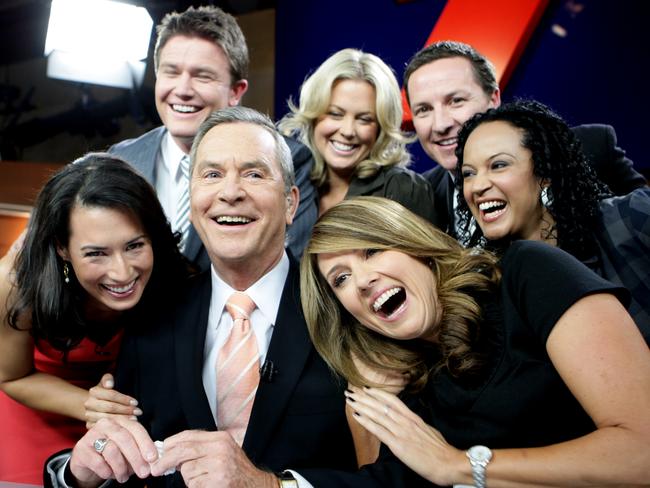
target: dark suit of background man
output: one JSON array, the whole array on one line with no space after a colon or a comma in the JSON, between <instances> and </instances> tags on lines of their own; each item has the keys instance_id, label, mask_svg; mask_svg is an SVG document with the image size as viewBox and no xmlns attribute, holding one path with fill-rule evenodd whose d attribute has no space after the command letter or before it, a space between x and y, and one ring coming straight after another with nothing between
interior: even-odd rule
<instances>
[{"instance_id":1,"label":"dark suit of background man","mask_svg":"<svg viewBox=\"0 0 650 488\"><path fill-rule=\"evenodd\" d=\"M189 287L182 286L180 304L163 307L158 319L126 333L116 373L116 389L137 398L143 414L138 422L121 418L102 419L76 444L67 468L58 468L59 475L79 486L96 486L109 477L123 482L133 473L139 473L149 487L197 483L201 486L278 488L278 478L272 473L286 470L299 481L285 480L286 486L361 487L416 486L420 484L387 450L379 463L355 473L356 459L346 419L342 384L333 375L312 347L300 309L298 271L284 249L285 226L292 222L299 196L292 177L290 151L269 119L252 110L235 106L211 115L199 129L192 151L191 202L195 227L210 256L212 269L197 276ZM273 374L260 381L241 449L228 432L216 432L215 411L217 384L213 372L221 337L228 336L232 323L223 309L225 301L235 290L247 293L259 307L250 317L263 362L273 362ZM156 456L153 440L166 440L163 457L150 469L146 453ZM99 453L93 446L98 439L109 439L105 449ZM180 469L180 474L158 477L171 466Z\"/></svg>"},{"instance_id":2,"label":"dark suit of background man","mask_svg":"<svg viewBox=\"0 0 650 488\"><path fill-rule=\"evenodd\" d=\"M467 44L450 41L440 41L422 49L411 58L404 73L404 84L417 136L424 150L439 165L423 174L432 184L436 208L441 218L449 220L441 222L443 229L456 237L454 211L457 194L452 177L457 161L455 154L457 135L463 124L475 114L500 105L501 99L494 69L490 61ZM623 150L617 147L614 129L609 125L591 124L572 128L581 142L588 160L601 180L610 186L615 194L625 194L646 184L644 177L634 170L632 162L626 158Z\"/></svg>"},{"instance_id":3,"label":"dark suit of background man","mask_svg":"<svg viewBox=\"0 0 650 488\"><path fill-rule=\"evenodd\" d=\"M238 105L248 86L249 54L245 38L234 17L213 6L191 7L181 13L168 13L157 28L157 38L154 55L156 108L164 125L150 131L138 138L120 142L108 150L121 157L138 169L155 187L164 210L170 222L175 226L179 193L183 191L183 178L180 161L189 152L198 127L212 111ZM294 161L297 182L300 188L310 188L309 181L312 159L309 149L296 141L287 139ZM203 270L209 268L209 259L194 228L190 226L183 253ZM307 238L300 234L295 242L302 242ZM296 250L290 241L289 246L295 255ZM298 207L299 216L305 209Z\"/></svg>"}]
</instances>

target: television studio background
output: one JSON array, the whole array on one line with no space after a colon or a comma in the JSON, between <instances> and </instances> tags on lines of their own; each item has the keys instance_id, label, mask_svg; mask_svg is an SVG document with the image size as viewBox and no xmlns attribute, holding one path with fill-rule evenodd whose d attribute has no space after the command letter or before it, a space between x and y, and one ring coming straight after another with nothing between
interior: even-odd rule
<instances>
[{"instance_id":1,"label":"television studio background","mask_svg":"<svg viewBox=\"0 0 650 488\"><path fill-rule=\"evenodd\" d=\"M496 53L483 49L481 42L497 45L502 41L511 49L499 70L503 102L518 97L534 98L552 107L571 124L606 123L615 126L619 146L624 148L638 171L650 177L650 166L644 145L648 124L644 117L650 112L649 85L643 74L648 61L645 0L331 0L324 2L297 0L233 0L211 1L134 0L120 2L145 8L154 27L168 11L213 3L236 16L248 41L251 60L250 87L242 102L279 120L287 111L287 98L297 99L302 80L333 52L346 47L356 47L380 56L394 69L400 82L407 59L433 37L453 31L454 39L468 42L492 59ZM152 56L155 31L150 26L148 40L137 75L124 86L103 86L94 82L49 77L53 53L46 54L46 40L53 2L49 0L1 0L0 11L0 255L4 254L25 224L33 200L45 179L55 170L90 150L104 150L117 141L138 136L160 124L154 105ZM515 40L501 38L513 33L502 26L512 24L511 13L526 4L535 11ZM120 20L102 22L110 34L102 36L116 46L128 30ZM414 142L411 147L414 169L424 171L433 164ZM94 64L104 65L102 56L94 56Z\"/></svg>"}]
</instances>

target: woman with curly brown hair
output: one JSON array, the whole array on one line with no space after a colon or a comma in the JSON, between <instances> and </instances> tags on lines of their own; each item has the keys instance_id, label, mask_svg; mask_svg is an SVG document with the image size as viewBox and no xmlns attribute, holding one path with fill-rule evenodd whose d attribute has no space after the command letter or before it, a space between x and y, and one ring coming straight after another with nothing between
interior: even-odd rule
<instances>
[{"instance_id":1,"label":"woman with curly brown hair","mask_svg":"<svg viewBox=\"0 0 650 488\"><path fill-rule=\"evenodd\" d=\"M374 197L363 197L340 202L318 220L301 263L302 304L313 343L331 367L351 383L346 396L358 422L417 473L437 485L472 484L477 487L545 486L620 486L648 483L650 467L650 353L624 306L628 292L602 279L564 251L538 242L524 241L511 244L499 260L487 251L462 248L457 242L395 202ZM360 364L373 370L402 373L429 409L425 422L395 396L368 379L359 368Z\"/></svg>"},{"instance_id":2,"label":"woman with curly brown hair","mask_svg":"<svg viewBox=\"0 0 650 488\"><path fill-rule=\"evenodd\" d=\"M629 311L646 340L650 343L650 188L638 188L625 196L613 197L607 187L597 179L587 162L577 139L563 119L541 103L530 101L517 101L475 116L466 123L459 135L457 177L460 195L458 204L461 226L467 231L474 230L469 244L487 245L500 253L513 241L520 239L540 240L569 252L604 278L628 288L632 296Z\"/></svg>"}]
</instances>

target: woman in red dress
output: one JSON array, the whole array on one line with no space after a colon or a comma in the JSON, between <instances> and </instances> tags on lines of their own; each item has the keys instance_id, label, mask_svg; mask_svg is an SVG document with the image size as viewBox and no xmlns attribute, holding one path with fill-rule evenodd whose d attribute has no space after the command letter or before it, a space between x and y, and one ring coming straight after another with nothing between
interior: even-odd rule
<instances>
[{"instance_id":1,"label":"woman in red dress","mask_svg":"<svg viewBox=\"0 0 650 488\"><path fill-rule=\"evenodd\" d=\"M112 390L110 372L117 356L123 328L136 325L154 312L153 302L170 293L170 283L179 283L186 274L185 264L153 188L126 163L109 155L96 153L87 155L62 169L47 182L37 199L22 248L11 251L2 261L0 269L0 430L3 440L0 446L0 481L42 484L42 464L52 452L71 447L84 432L86 423L92 424L104 415L125 415L135 418L139 413L136 400Z\"/></svg>"}]
</instances>

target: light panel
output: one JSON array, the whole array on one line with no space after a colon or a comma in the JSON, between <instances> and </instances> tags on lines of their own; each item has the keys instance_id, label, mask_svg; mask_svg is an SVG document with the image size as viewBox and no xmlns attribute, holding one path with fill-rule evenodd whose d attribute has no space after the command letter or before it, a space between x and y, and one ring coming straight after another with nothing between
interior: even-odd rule
<instances>
[{"instance_id":1,"label":"light panel","mask_svg":"<svg viewBox=\"0 0 650 488\"><path fill-rule=\"evenodd\" d=\"M124 87L133 86L133 80L141 82L144 65L141 61L147 57L153 21L145 8L109 0L53 0L44 52L48 59L48 76L58 78Z\"/></svg>"}]
</instances>

